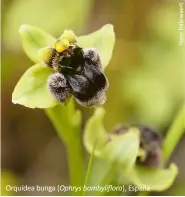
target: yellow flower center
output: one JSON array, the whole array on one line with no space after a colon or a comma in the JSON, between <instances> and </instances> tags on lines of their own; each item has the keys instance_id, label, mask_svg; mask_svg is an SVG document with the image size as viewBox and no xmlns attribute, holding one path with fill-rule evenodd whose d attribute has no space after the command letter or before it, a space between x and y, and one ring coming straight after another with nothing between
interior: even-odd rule
<instances>
[{"instance_id":1,"label":"yellow flower center","mask_svg":"<svg viewBox=\"0 0 185 197\"><path fill-rule=\"evenodd\" d=\"M64 38L61 38L57 40L55 44L55 48L58 53L59 51L59 53L64 51L64 50L68 49L68 48L70 45L69 40Z\"/></svg>"}]
</instances>

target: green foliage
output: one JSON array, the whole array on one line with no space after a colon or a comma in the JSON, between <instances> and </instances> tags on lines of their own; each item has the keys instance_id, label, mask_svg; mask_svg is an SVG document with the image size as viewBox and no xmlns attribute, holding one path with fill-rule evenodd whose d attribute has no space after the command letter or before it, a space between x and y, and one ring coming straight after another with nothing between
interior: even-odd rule
<instances>
[{"instance_id":1,"label":"green foliage","mask_svg":"<svg viewBox=\"0 0 185 197\"><path fill-rule=\"evenodd\" d=\"M145 185L149 186L153 191L161 191L166 189L173 183L178 171L177 167L173 164L167 169L156 169L140 167L136 165L136 161L139 151L140 138L138 129L136 128L129 129L129 131L121 135L108 135L103 125L103 120L105 112L103 108L96 108L93 116L89 120L85 126L84 141L85 146L92 155L90 161L87 175L86 184L91 178L91 171L94 155L108 163L107 172L96 181L101 185L108 183L116 178L115 175L116 171L121 172L121 176L138 186ZM50 94L46 86L48 77L53 71L41 63L33 66L26 71L16 86L12 95L12 102L17 103L32 108L46 108L46 112L53 124L59 135L64 142L67 148L68 154L70 173L70 178L72 185L76 185L81 186L84 182L83 172L84 166L80 137L81 113L75 110L74 103L72 99L64 105L53 106L58 104ZM103 64L103 68L105 68L111 59L115 38L112 24L107 24L99 30L86 36L82 36L77 38L80 45L85 48L95 48L99 51ZM27 55L36 63L40 62L39 53L40 48L47 46L53 47L56 39L38 28L24 24L19 31L21 36L24 49ZM169 147L169 140L166 141L165 147ZM171 150L166 152L168 157L172 150ZM169 136L173 136L170 133L174 133L174 131L169 133ZM176 137L180 139L180 134ZM78 170L76 170L76 165L78 166ZM179 127L182 128L181 123ZM173 143L176 144L177 140Z\"/></svg>"},{"instance_id":2,"label":"green foliage","mask_svg":"<svg viewBox=\"0 0 185 197\"><path fill-rule=\"evenodd\" d=\"M36 27L28 25L23 25L19 30L21 37L24 50L30 59L37 64L27 70L16 86L12 96L12 102L16 103L32 108L45 108L46 113L52 122L60 137L66 145L69 164L70 176L70 180L71 184L77 186L84 183L84 164L81 143L80 139L81 137L80 127L81 123L81 113L75 109L74 102L72 99L64 105L59 105L49 93L46 86L46 81L52 71L41 64L38 52L42 47L54 45L55 39L40 29ZM84 142L86 148L91 154L88 176L94 184L105 185L116 179L115 172L118 172L122 179L120 183L123 184L128 180L137 186L146 185L155 191L162 191L171 186L178 172L177 167L172 163L168 169L151 169L135 165L135 161L139 150L139 136L136 129L129 130L126 134L118 136L109 136L106 131L103 125L103 119L105 112L103 108L97 108L85 127ZM147 65L150 64L152 69L149 68L146 72L142 72L136 71L131 80L126 81L127 87L123 87L124 91L123 94L129 96L138 103L141 121L158 123L165 122L172 111L170 107L176 97L181 97L182 91L181 81L179 76L183 75L181 67L176 68L174 73L174 63L170 58L174 53L165 49L161 51L158 46L154 52L144 48L144 54L147 60ZM76 3L67 4L64 0L57 0L55 5L51 2L47 7L43 6L44 0L35 7L36 0L30 1L14 1L9 15L13 16L19 14L15 19L14 23L8 23L5 33L5 44L9 47L13 48L17 41L14 29L21 23L17 19L34 22L36 17L42 8L41 20L43 24L36 24L56 34L56 28L61 25L61 32L64 28L77 27L87 19L89 5L91 1L80 0L78 3L80 9L76 9ZM100 53L104 69L110 61L115 40L113 26L108 24L92 34L78 37L78 42L84 47L95 47ZM167 135L164 141L163 150L165 161L167 161L178 141L182 135L184 130L184 108L183 108ZM171 38L172 31L164 31L165 25L161 27L160 23L161 17L157 17L159 23L157 32L162 32L165 39L177 42L175 37ZM95 154L103 163L99 164L91 171ZM50 14L51 4L55 12L50 15L50 27L48 27L48 21L44 19ZM167 67L161 65L161 59L155 58L161 55L162 52L163 58L162 64L166 63ZM72 18L74 15L81 20L78 25ZM170 30L171 24L166 22L165 16L161 23L168 24ZM34 16L28 12L28 7L35 12ZM166 80L166 76L171 76L170 72L173 73L172 79ZM146 50L151 54L155 53L158 55L146 55ZM14 5L19 2L20 6ZM56 18L61 18L62 20L56 20ZM179 54L179 61L182 61ZM66 11L70 8L71 12ZM155 68L160 65L159 69ZM82 12L86 14L80 14Z\"/></svg>"},{"instance_id":3,"label":"green foliage","mask_svg":"<svg viewBox=\"0 0 185 197\"><path fill-rule=\"evenodd\" d=\"M13 93L12 102L23 105L27 107L33 108L37 107L38 108L47 108L55 106L58 102L54 101L49 92L47 92L46 82L48 77L52 72L47 67L37 65L27 70L18 83ZM38 28L28 25L22 25L19 31L20 33L24 49L26 53L35 63L39 63L39 52L40 48L49 46L53 46L55 42L54 38ZM86 36L79 37L79 43L84 47L89 47L93 48L94 47L98 49L100 53L103 63L104 68L106 67L111 57L115 39L114 33L112 25L106 25L98 31ZM107 38L108 40L104 39Z\"/></svg>"}]
</instances>

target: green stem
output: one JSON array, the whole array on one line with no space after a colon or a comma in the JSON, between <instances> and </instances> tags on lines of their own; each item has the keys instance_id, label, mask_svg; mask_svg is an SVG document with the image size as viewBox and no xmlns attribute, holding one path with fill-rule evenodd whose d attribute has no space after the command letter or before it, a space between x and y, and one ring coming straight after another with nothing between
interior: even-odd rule
<instances>
[{"instance_id":1,"label":"green stem","mask_svg":"<svg viewBox=\"0 0 185 197\"><path fill-rule=\"evenodd\" d=\"M84 170L83 155L82 150L83 152L81 140L76 139L72 139L74 140L71 140L71 144L68 146L66 146L67 148L68 164L69 170L70 184L73 186L82 187L84 182ZM82 195L82 191L78 191L80 192L74 192L73 195Z\"/></svg>"},{"instance_id":2,"label":"green stem","mask_svg":"<svg viewBox=\"0 0 185 197\"><path fill-rule=\"evenodd\" d=\"M185 123L184 125L185 119L185 104L179 112L171 127L166 136L163 145L163 151L164 161L167 162L169 158L172 153L178 142L182 136L185 130Z\"/></svg>"},{"instance_id":3,"label":"green stem","mask_svg":"<svg viewBox=\"0 0 185 197\"><path fill-rule=\"evenodd\" d=\"M82 186L84 182L84 165L83 150L81 138L80 122L79 113L74 109L74 105L73 101L66 105L68 106L60 105L59 105L53 108L49 108L45 110L46 113L48 117L52 123L58 134L60 138L64 143L67 150L67 154L69 170L70 184L70 185L78 187ZM81 195L83 191L79 191L77 192L73 191L71 195Z\"/></svg>"},{"instance_id":4,"label":"green stem","mask_svg":"<svg viewBox=\"0 0 185 197\"><path fill-rule=\"evenodd\" d=\"M95 149L96 148L96 144L95 142L93 149L93 150L90 157L88 164L88 167L86 176L84 186L88 186L89 178L90 180L90 175L92 167L94 155ZM83 190L83 196L85 196L85 190Z\"/></svg>"}]
</instances>

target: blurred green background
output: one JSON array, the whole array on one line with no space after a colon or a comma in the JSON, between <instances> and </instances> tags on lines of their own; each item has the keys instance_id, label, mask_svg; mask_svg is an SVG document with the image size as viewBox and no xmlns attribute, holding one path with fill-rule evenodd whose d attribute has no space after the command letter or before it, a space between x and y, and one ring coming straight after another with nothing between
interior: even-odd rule
<instances>
[{"instance_id":1,"label":"blurred green background","mask_svg":"<svg viewBox=\"0 0 185 197\"><path fill-rule=\"evenodd\" d=\"M107 100L105 107L106 111L105 124L107 131L111 131L116 124L123 123L129 124L136 123L147 124L157 129L165 135L165 134L183 103L185 96L184 86L185 80L184 74L185 68L185 46L179 46L179 35L178 24L180 16L179 9L179 4L177 0L113 0L40 0L2 0L2 7L2 82L2 149L1 153L2 169L2 184L15 183L22 185L45 185L68 184L68 179L66 155L64 146L58 137L54 129L42 110L36 109L31 109L18 105L11 104L11 95L17 82L24 72L33 64L24 54L18 32L19 26L26 23L40 27L54 36L58 38L65 28L74 30L77 36L86 34L96 30L107 23L112 23L115 29L116 41L112 59L106 71L110 84ZM184 184L185 186L185 170L184 166L185 158L185 138L182 138L171 158L181 170L173 186L168 190L159 194L164 195L185 195ZM83 113L83 123L92 115L92 109L80 108ZM41 195L41 193L35 192L30 194L33 195ZM27 191L19 195L30 195ZM43 196L49 194L42 192Z\"/></svg>"}]
</instances>

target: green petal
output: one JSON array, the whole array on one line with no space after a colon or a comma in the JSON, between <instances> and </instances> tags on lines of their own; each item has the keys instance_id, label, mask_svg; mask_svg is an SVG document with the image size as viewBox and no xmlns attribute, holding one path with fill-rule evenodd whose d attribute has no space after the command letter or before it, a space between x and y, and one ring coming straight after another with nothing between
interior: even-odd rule
<instances>
[{"instance_id":1,"label":"green petal","mask_svg":"<svg viewBox=\"0 0 185 197\"><path fill-rule=\"evenodd\" d=\"M114 135L112 139L108 142L101 154L101 157L105 158L113 163L117 166L124 170L124 172L126 172L130 171L135 163L138 154L139 148L139 133L138 129L134 128L133 128L124 134L120 135Z\"/></svg>"},{"instance_id":2,"label":"green petal","mask_svg":"<svg viewBox=\"0 0 185 197\"><path fill-rule=\"evenodd\" d=\"M97 31L85 36L81 36L78 38L77 39L80 45L84 48L96 48L98 51L100 55L102 62L104 70L105 68L108 64L112 56L112 52L114 47L115 40L115 36L114 32L113 25L109 24L106 25L104 25L101 29L97 30Z\"/></svg>"},{"instance_id":3,"label":"green petal","mask_svg":"<svg viewBox=\"0 0 185 197\"><path fill-rule=\"evenodd\" d=\"M85 128L84 137L84 144L88 152L91 154L93 150L94 144L96 144L96 148L94 152L94 153L96 156L100 154L102 147L103 146L104 146L107 139L107 133L104 128L103 124L103 120L105 112L104 109L99 107L100 108L96 108L93 115L88 121Z\"/></svg>"},{"instance_id":4,"label":"green petal","mask_svg":"<svg viewBox=\"0 0 185 197\"><path fill-rule=\"evenodd\" d=\"M27 55L33 62L38 63L42 60L40 58L39 55L39 49L45 47L54 47L54 46L56 39L42 30L40 28L29 25L22 25L19 30L20 35L22 40L22 44L25 52Z\"/></svg>"},{"instance_id":5,"label":"green petal","mask_svg":"<svg viewBox=\"0 0 185 197\"><path fill-rule=\"evenodd\" d=\"M155 169L138 166L136 166L133 172L133 176L132 180L135 185L138 186L142 186L144 185L150 187L150 190L157 191L161 191L165 190L171 186L176 177L178 173L178 169L175 164L171 164L169 168L167 169Z\"/></svg>"},{"instance_id":6,"label":"green petal","mask_svg":"<svg viewBox=\"0 0 185 197\"><path fill-rule=\"evenodd\" d=\"M52 96L48 90L47 87L47 80L48 76L52 73L52 70L48 68L41 64L36 64L27 70L23 75L17 84L13 92L12 97L12 102L15 104L20 104L30 108L47 108L55 106L57 102Z\"/></svg>"}]
</instances>

